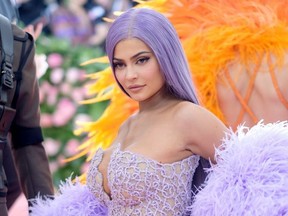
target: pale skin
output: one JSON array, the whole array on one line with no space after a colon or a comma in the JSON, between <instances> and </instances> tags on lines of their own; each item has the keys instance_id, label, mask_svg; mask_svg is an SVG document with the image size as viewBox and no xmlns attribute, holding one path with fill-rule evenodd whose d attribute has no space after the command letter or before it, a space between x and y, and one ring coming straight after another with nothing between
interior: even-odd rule
<instances>
[{"instance_id":1,"label":"pale skin","mask_svg":"<svg viewBox=\"0 0 288 216\"><path fill-rule=\"evenodd\" d=\"M33 36L34 40L38 40L37 39L41 34L43 28L43 24L42 23L38 23L36 26L30 25L29 25L24 28L24 32L25 31L29 33Z\"/></svg>"},{"instance_id":2,"label":"pale skin","mask_svg":"<svg viewBox=\"0 0 288 216\"><path fill-rule=\"evenodd\" d=\"M139 39L134 38L121 41L116 45L114 55L113 66L115 69L115 76L119 83L132 99L139 103L139 111L126 120L121 127L117 136L113 144L121 143L121 151L129 151L144 156L149 159L165 164L182 160L194 154L199 155L214 162L215 147L219 146L224 135L227 129L222 122L211 113L203 108L190 102L184 101L176 98L167 92L165 86L165 81L156 58L151 49ZM103 187L107 194L111 194L107 181L107 169L114 146L112 146L104 152L103 159L99 166L99 170L103 176Z\"/></svg>"}]
</instances>

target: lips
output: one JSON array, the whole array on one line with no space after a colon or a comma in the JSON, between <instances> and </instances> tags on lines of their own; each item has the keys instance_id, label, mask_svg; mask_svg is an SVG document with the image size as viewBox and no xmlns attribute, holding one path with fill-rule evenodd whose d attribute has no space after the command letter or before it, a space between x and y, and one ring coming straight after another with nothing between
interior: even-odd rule
<instances>
[{"instance_id":1,"label":"lips","mask_svg":"<svg viewBox=\"0 0 288 216\"><path fill-rule=\"evenodd\" d=\"M145 85L131 85L127 87L129 88L128 89L133 92L136 92L141 90Z\"/></svg>"}]
</instances>

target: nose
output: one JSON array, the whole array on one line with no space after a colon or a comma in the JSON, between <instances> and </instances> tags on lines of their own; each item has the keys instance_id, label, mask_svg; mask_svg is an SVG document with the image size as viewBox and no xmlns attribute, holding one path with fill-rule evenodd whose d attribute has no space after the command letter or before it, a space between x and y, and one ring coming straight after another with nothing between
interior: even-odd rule
<instances>
[{"instance_id":1,"label":"nose","mask_svg":"<svg viewBox=\"0 0 288 216\"><path fill-rule=\"evenodd\" d=\"M127 80L131 80L136 79L138 75L135 69L136 68L130 67L132 66L127 66L126 70L125 77Z\"/></svg>"}]
</instances>

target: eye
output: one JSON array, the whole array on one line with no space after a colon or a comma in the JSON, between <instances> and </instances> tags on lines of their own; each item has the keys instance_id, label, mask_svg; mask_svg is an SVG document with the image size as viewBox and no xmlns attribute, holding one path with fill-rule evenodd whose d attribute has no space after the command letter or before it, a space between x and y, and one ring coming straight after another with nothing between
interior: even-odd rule
<instances>
[{"instance_id":1,"label":"eye","mask_svg":"<svg viewBox=\"0 0 288 216\"><path fill-rule=\"evenodd\" d=\"M143 57L139 58L136 62L136 64L143 64L147 62L150 58L151 57Z\"/></svg>"},{"instance_id":2,"label":"eye","mask_svg":"<svg viewBox=\"0 0 288 216\"><path fill-rule=\"evenodd\" d=\"M113 62L113 67L116 69L121 69L125 67L125 64L121 62Z\"/></svg>"}]
</instances>

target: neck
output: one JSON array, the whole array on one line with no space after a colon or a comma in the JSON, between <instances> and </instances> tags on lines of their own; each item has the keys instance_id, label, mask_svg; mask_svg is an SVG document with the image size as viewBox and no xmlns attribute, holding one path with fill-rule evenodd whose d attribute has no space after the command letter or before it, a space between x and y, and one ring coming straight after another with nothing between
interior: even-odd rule
<instances>
[{"instance_id":1,"label":"neck","mask_svg":"<svg viewBox=\"0 0 288 216\"><path fill-rule=\"evenodd\" d=\"M164 88L162 89L150 98L144 101L139 102L139 114L143 114L147 112L156 111L160 111L168 106L171 102L176 100L176 98L169 93L167 92L166 88Z\"/></svg>"}]
</instances>

